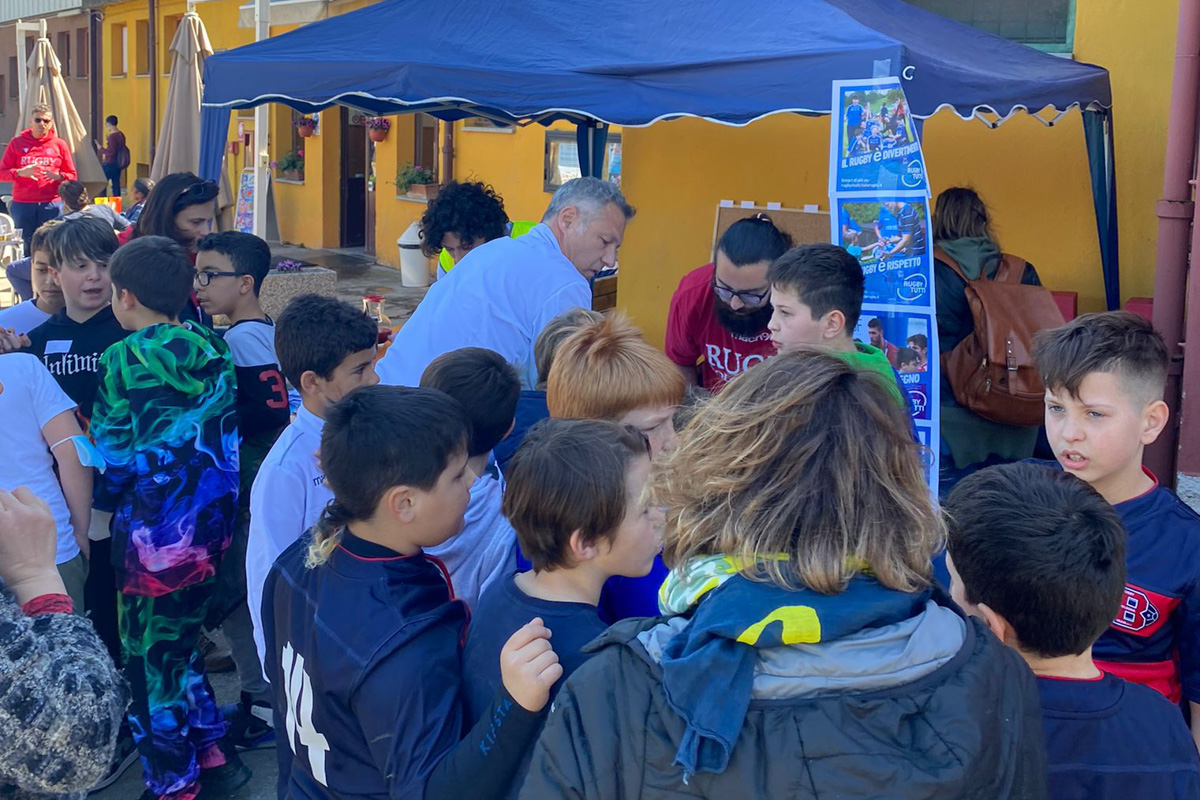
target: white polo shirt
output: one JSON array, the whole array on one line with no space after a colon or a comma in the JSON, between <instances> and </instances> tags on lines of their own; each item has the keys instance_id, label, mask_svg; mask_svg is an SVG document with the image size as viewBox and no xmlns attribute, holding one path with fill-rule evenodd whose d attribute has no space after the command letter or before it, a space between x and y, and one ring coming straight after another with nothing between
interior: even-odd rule
<instances>
[{"instance_id":1,"label":"white polo shirt","mask_svg":"<svg viewBox=\"0 0 1200 800\"><path fill-rule=\"evenodd\" d=\"M455 268L435 283L412 316L400 329L376 369L382 384L416 387L427 365L441 354L465 347L483 347L497 352L521 371L524 388L532 389L537 380L533 344L547 323L572 307L590 308L592 299L589 283L564 255L552 231L542 223L520 238L501 237L471 250Z\"/></svg>"},{"instance_id":2,"label":"white polo shirt","mask_svg":"<svg viewBox=\"0 0 1200 800\"><path fill-rule=\"evenodd\" d=\"M324 421L302 405L292 422L284 429L263 461L251 489L249 533L246 558L247 600L254 630L254 638L261 664L265 655L262 615L263 588L270 569L280 554L314 525L333 494L324 482L325 476L317 460Z\"/></svg>"}]
</instances>

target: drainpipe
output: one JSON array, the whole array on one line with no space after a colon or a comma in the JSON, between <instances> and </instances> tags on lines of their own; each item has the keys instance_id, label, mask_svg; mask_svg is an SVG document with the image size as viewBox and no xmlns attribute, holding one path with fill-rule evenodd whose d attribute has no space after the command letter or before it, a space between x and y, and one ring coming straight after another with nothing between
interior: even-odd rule
<instances>
[{"instance_id":1,"label":"drainpipe","mask_svg":"<svg viewBox=\"0 0 1200 800\"><path fill-rule=\"evenodd\" d=\"M92 10L87 12L89 21L88 32L88 67L91 101L91 129L97 137L103 129L101 122L104 117L103 110L103 94L102 87L103 83L102 62L102 19L100 11Z\"/></svg>"},{"instance_id":2,"label":"drainpipe","mask_svg":"<svg viewBox=\"0 0 1200 800\"><path fill-rule=\"evenodd\" d=\"M1181 438L1181 396L1183 392L1185 302L1187 295L1190 232L1195 214L1193 195L1197 141L1197 115L1200 90L1200 0L1180 0L1178 19L1176 54L1168 123L1163 195L1156 207L1159 222L1153 304L1153 323L1165 339L1171 360L1168 374L1166 400L1171 412L1171 421L1156 444L1147 450L1146 463L1166 485L1174 485ZM1193 436L1200 435L1200 427L1194 417L1189 427L1197 429ZM1200 253L1200 242L1193 243L1193 252ZM1194 459L1200 459L1200 453L1193 448ZM1200 383L1196 383L1193 394L1200 392ZM1200 335L1192 340L1200 348ZM1192 314L1200 323L1200 313Z\"/></svg>"},{"instance_id":3,"label":"drainpipe","mask_svg":"<svg viewBox=\"0 0 1200 800\"><path fill-rule=\"evenodd\" d=\"M442 162L441 183L444 184L454 180L453 163L453 140L454 122L442 121L443 128L442 153Z\"/></svg>"},{"instance_id":4,"label":"drainpipe","mask_svg":"<svg viewBox=\"0 0 1200 800\"><path fill-rule=\"evenodd\" d=\"M156 147L156 139L158 131L158 99L157 95L158 81L157 36L156 11L156 0L148 0L148 55L150 75L150 161L153 165Z\"/></svg>"}]
</instances>

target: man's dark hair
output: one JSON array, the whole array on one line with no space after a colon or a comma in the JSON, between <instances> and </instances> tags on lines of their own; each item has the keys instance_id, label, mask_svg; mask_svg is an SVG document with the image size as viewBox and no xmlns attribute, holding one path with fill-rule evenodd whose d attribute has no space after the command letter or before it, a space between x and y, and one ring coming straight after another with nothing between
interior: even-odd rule
<instances>
[{"instance_id":1,"label":"man's dark hair","mask_svg":"<svg viewBox=\"0 0 1200 800\"><path fill-rule=\"evenodd\" d=\"M147 198L155 187L155 182L148 178L137 178L133 183L132 189Z\"/></svg>"},{"instance_id":2,"label":"man's dark hair","mask_svg":"<svg viewBox=\"0 0 1200 800\"><path fill-rule=\"evenodd\" d=\"M920 348L924 349L928 349L928 339L925 334L917 333L907 337L907 342Z\"/></svg>"},{"instance_id":3,"label":"man's dark hair","mask_svg":"<svg viewBox=\"0 0 1200 800\"><path fill-rule=\"evenodd\" d=\"M87 192L85 185L77 180L70 180L61 182L58 188L58 193L64 204L67 209L73 211L81 210L84 206Z\"/></svg>"},{"instance_id":4,"label":"man's dark hair","mask_svg":"<svg viewBox=\"0 0 1200 800\"><path fill-rule=\"evenodd\" d=\"M420 221L423 253L430 257L438 256L443 246L442 242L445 233L455 233L464 241L490 241L507 235L508 216L505 210L503 200L492 187L481 182L452 182L443 187L435 198L430 201Z\"/></svg>"},{"instance_id":5,"label":"man's dark hair","mask_svg":"<svg viewBox=\"0 0 1200 800\"><path fill-rule=\"evenodd\" d=\"M275 344L281 370L292 385L301 391L301 374L310 371L327 380L349 355L372 348L378 341L378 324L361 311L339 300L313 294L306 294L294 298L283 311L276 323Z\"/></svg>"},{"instance_id":6,"label":"man's dark hair","mask_svg":"<svg viewBox=\"0 0 1200 800\"><path fill-rule=\"evenodd\" d=\"M111 258L109 268L114 291L126 290L134 295L143 307L175 319L188 303L193 285L195 273L187 253L179 244L165 237L147 236L133 241L120 248Z\"/></svg>"},{"instance_id":7,"label":"man's dark hair","mask_svg":"<svg viewBox=\"0 0 1200 800\"><path fill-rule=\"evenodd\" d=\"M118 117L115 115L109 115L105 118L105 122L113 126L113 127L117 127L118 123Z\"/></svg>"},{"instance_id":8,"label":"man's dark hair","mask_svg":"<svg viewBox=\"0 0 1200 800\"><path fill-rule=\"evenodd\" d=\"M877 317L871 319L868 323L868 327L874 329L878 330L882 332L883 328L883 323L881 319Z\"/></svg>"},{"instance_id":9,"label":"man's dark hair","mask_svg":"<svg viewBox=\"0 0 1200 800\"><path fill-rule=\"evenodd\" d=\"M1033 357L1046 388L1055 392L1065 389L1076 400L1082 383L1091 373L1113 373L1120 379L1129 399L1144 405L1163 398L1169 357L1165 342L1149 321L1128 311L1085 314L1058 328L1039 332L1034 340Z\"/></svg>"},{"instance_id":10,"label":"man's dark hair","mask_svg":"<svg viewBox=\"0 0 1200 800\"><path fill-rule=\"evenodd\" d=\"M466 347L446 353L433 360L421 376L420 387L440 390L454 398L464 407L471 425L471 434L468 455L472 457L488 453L503 440L511 428L521 390L521 381L518 371L499 354L491 350L475 347Z\"/></svg>"},{"instance_id":11,"label":"man's dark hair","mask_svg":"<svg viewBox=\"0 0 1200 800\"><path fill-rule=\"evenodd\" d=\"M61 219L54 219L46 222L37 228L30 240L29 249L30 255L39 251L47 251L49 258L53 263L54 258L50 243L51 231L61 223Z\"/></svg>"},{"instance_id":12,"label":"man's dark hair","mask_svg":"<svg viewBox=\"0 0 1200 800\"><path fill-rule=\"evenodd\" d=\"M81 215L76 217L66 218L53 228L48 239L48 246L51 251L53 264L60 270L70 262L85 259L104 264L109 263L119 244L111 224L104 220L90 215Z\"/></svg>"},{"instance_id":13,"label":"man's dark hair","mask_svg":"<svg viewBox=\"0 0 1200 800\"><path fill-rule=\"evenodd\" d=\"M900 347L897 352L897 363L901 365L912 362L913 363L917 363L920 361L920 357L916 350L908 347Z\"/></svg>"},{"instance_id":14,"label":"man's dark hair","mask_svg":"<svg viewBox=\"0 0 1200 800\"><path fill-rule=\"evenodd\" d=\"M197 242L197 252L213 251L228 257L236 272L252 276L254 280L254 293L258 295L271 266L271 254L269 246L264 240L254 235L238 231L226 231L205 235Z\"/></svg>"},{"instance_id":15,"label":"man's dark hair","mask_svg":"<svg viewBox=\"0 0 1200 800\"><path fill-rule=\"evenodd\" d=\"M344 517L355 520L371 519L386 491L396 486L410 486L426 492L433 489L452 458L466 449L468 427L464 411L458 403L441 392L425 389L376 385L352 390L327 412L321 437L320 456L325 478Z\"/></svg>"},{"instance_id":16,"label":"man's dark hair","mask_svg":"<svg viewBox=\"0 0 1200 800\"><path fill-rule=\"evenodd\" d=\"M818 243L798 246L788 251L773 263L768 274L771 285L794 293L798 299L810 308L815 320L832 310L839 310L845 318L846 332L852 332L860 316L864 293L865 281L860 263L843 248L832 244Z\"/></svg>"},{"instance_id":17,"label":"man's dark hair","mask_svg":"<svg viewBox=\"0 0 1200 800\"><path fill-rule=\"evenodd\" d=\"M949 528L949 552L969 603L988 605L1011 624L1023 650L1049 658L1083 653L1110 625L1122 601L1126 575L1126 533L1114 509L1087 483L1064 471L1038 464L1020 463L987 468L959 482L944 506Z\"/></svg>"},{"instance_id":18,"label":"man's dark hair","mask_svg":"<svg viewBox=\"0 0 1200 800\"><path fill-rule=\"evenodd\" d=\"M717 244L716 251L724 254L734 266L740 267L765 261L773 262L789 250L792 246L792 237L778 228L765 213L735 221L724 233Z\"/></svg>"},{"instance_id":19,"label":"man's dark hair","mask_svg":"<svg viewBox=\"0 0 1200 800\"><path fill-rule=\"evenodd\" d=\"M649 455L649 442L635 427L602 420L544 419L532 427L506 468L507 485L501 509L515 529L523 555L529 559L535 571L572 567L570 537L579 530L585 543L611 539L624 518L627 504L626 472L632 459Z\"/></svg>"}]
</instances>

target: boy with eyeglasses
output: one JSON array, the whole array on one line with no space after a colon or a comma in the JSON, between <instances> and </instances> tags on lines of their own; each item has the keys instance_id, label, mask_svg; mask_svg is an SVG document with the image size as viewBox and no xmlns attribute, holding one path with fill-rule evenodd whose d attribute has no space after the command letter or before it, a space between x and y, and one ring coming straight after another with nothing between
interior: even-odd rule
<instances>
[{"instance_id":1,"label":"boy with eyeglasses","mask_svg":"<svg viewBox=\"0 0 1200 800\"><path fill-rule=\"evenodd\" d=\"M764 213L734 222L719 239L712 262L689 273L682 278L670 304L664 352L684 375L688 382L713 392L719 391L727 381L775 353L767 326L771 317L770 290L767 273L770 264L791 246L791 237L777 228Z\"/></svg>"},{"instance_id":2,"label":"boy with eyeglasses","mask_svg":"<svg viewBox=\"0 0 1200 800\"><path fill-rule=\"evenodd\" d=\"M241 687L240 703L221 709L230 723L229 740L237 746L255 747L271 739L274 733L270 688L263 676L253 635L253 627L247 603L245 557L249 528L251 487L264 459L289 420L288 396L275 349L275 324L260 306L259 293L272 261L269 246L259 237L236 231L209 234L197 242L195 290L200 305L208 315L228 317L231 326L223 333L235 365L240 459L239 506L233 539L218 575L218 590L205 622L210 629L220 624L229 640Z\"/></svg>"}]
</instances>

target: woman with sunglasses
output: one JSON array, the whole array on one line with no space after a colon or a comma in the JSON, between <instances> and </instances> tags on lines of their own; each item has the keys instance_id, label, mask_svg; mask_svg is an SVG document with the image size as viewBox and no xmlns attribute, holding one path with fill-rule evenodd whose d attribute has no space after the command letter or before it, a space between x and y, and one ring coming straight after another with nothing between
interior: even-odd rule
<instances>
[{"instance_id":1,"label":"woman with sunglasses","mask_svg":"<svg viewBox=\"0 0 1200 800\"><path fill-rule=\"evenodd\" d=\"M27 252L34 233L43 223L59 217L58 192L59 186L63 181L76 180L77 174L69 145L54 132L53 115L48 105L40 103L31 108L31 127L17 134L8 144L0 161L0 181L10 181L12 185L12 199L9 209L16 227L21 230Z\"/></svg>"},{"instance_id":2,"label":"woman with sunglasses","mask_svg":"<svg viewBox=\"0 0 1200 800\"><path fill-rule=\"evenodd\" d=\"M194 264L198 241L211 232L217 211L216 200L219 191L216 182L202 179L189 172L169 174L155 184L145 203L136 225L118 237L122 244L143 236L163 236L171 239L183 246ZM211 325L211 321L200 307L193 292L189 304L183 311L180 318Z\"/></svg>"},{"instance_id":3,"label":"woman with sunglasses","mask_svg":"<svg viewBox=\"0 0 1200 800\"><path fill-rule=\"evenodd\" d=\"M716 393L730 379L775 353L767 327L772 314L767 271L771 263L792 246L791 236L779 229L764 213L735 222L727 229L717 244L713 262L684 275L671 301L665 341L665 353L690 382Z\"/></svg>"}]
</instances>

